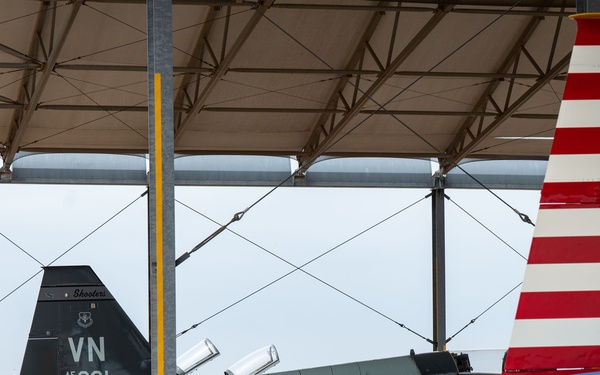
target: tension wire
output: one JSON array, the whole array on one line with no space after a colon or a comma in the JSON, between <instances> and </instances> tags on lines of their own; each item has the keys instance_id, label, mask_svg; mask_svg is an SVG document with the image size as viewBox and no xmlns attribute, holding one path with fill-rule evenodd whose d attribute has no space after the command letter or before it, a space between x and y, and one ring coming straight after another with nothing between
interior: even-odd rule
<instances>
[{"instance_id":1,"label":"tension wire","mask_svg":"<svg viewBox=\"0 0 600 375\"><path fill-rule=\"evenodd\" d=\"M480 317L486 313L501 301L515 290L522 285L522 282L518 284L509 291L477 316L469 321L467 324L446 340L446 343L449 342L456 336L463 331L468 327L476 322Z\"/></svg>"},{"instance_id":2,"label":"tension wire","mask_svg":"<svg viewBox=\"0 0 600 375\"><path fill-rule=\"evenodd\" d=\"M499 236L471 214L458 204L449 197L450 196L445 195L448 200L470 217L485 229L502 242L514 252L526 261L527 261L527 258L510 245Z\"/></svg>"},{"instance_id":3,"label":"tension wire","mask_svg":"<svg viewBox=\"0 0 600 375\"><path fill-rule=\"evenodd\" d=\"M236 305L274 284L295 272L300 271L306 274L348 298L352 300L419 337L430 343L434 343L433 341L411 329L404 324L399 322L334 286L304 270L303 268L360 236L364 234L387 221L428 198L431 194L426 195L426 196L372 225L366 229L351 237L327 251L299 266L297 266L277 255L227 228L232 221L220 227L217 231L219 233L226 229L270 254L292 266L294 269L274 280L242 298L222 309L199 322L192 325L187 329L180 332L175 337L179 337L191 330L195 329L200 325ZM214 222L215 221L202 214L201 215ZM185 206L196 212L197 211L188 206Z\"/></svg>"},{"instance_id":4,"label":"tension wire","mask_svg":"<svg viewBox=\"0 0 600 375\"><path fill-rule=\"evenodd\" d=\"M50 266L76 247L105 225L127 209L144 196L148 194L148 190L145 190L142 194L104 222L95 229L85 236L80 240L49 263L46 266ZM44 270L41 269L19 285L6 295L0 299L0 302L4 301L7 298L14 293L19 289L25 285L36 276Z\"/></svg>"},{"instance_id":5,"label":"tension wire","mask_svg":"<svg viewBox=\"0 0 600 375\"><path fill-rule=\"evenodd\" d=\"M27 255L36 262L43 267L44 266L42 262L41 262L31 254L25 250L20 246L13 241L2 233L0 231L0 235L20 250Z\"/></svg>"}]
</instances>

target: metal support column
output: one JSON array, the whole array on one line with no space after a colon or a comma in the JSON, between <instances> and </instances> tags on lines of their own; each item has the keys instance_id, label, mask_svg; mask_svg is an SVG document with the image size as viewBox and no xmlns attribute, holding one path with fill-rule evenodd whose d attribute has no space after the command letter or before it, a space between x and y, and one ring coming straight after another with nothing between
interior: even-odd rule
<instances>
[{"instance_id":1,"label":"metal support column","mask_svg":"<svg viewBox=\"0 0 600 375\"><path fill-rule=\"evenodd\" d=\"M577 13L593 13L600 12L600 0L576 0Z\"/></svg>"},{"instance_id":2,"label":"metal support column","mask_svg":"<svg viewBox=\"0 0 600 375\"><path fill-rule=\"evenodd\" d=\"M432 190L432 264L433 294L433 351L441 351L445 350L446 340L446 305L445 282L445 223L444 210L445 188L445 178L437 172L434 176L434 187Z\"/></svg>"},{"instance_id":3,"label":"metal support column","mask_svg":"<svg viewBox=\"0 0 600 375\"><path fill-rule=\"evenodd\" d=\"M149 179L149 267L150 317L150 337L152 362L151 375L171 375L176 373L175 306L175 256L174 217L174 138L173 93L172 40L172 0L147 0L148 62L148 89L149 97L148 118L148 131L150 164Z\"/></svg>"}]
</instances>

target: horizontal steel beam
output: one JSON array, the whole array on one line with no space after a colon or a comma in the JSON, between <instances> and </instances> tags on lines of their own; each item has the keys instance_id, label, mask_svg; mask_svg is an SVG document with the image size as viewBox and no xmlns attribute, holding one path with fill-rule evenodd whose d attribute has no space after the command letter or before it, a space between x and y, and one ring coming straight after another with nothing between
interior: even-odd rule
<instances>
[{"instance_id":1,"label":"horizontal steel beam","mask_svg":"<svg viewBox=\"0 0 600 375\"><path fill-rule=\"evenodd\" d=\"M175 159L174 172L175 184L191 186L274 186L285 180L284 186L358 187L425 188L430 188L432 183L431 165L428 158L401 159L397 158L375 158L369 157L345 159L335 158L325 158L311 168L301 184L293 184L289 177L291 170L290 157L229 156L221 155L189 156L180 155ZM93 184L132 185L147 185L146 161L144 154L116 154L54 154L30 153L14 161L13 170L0 174L0 183ZM546 165L544 161L497 161L486 158L469 161L463 165L471 176L458 169L448 174L446 187L480 189L482 183L489 188L500 189L537 189L541 187ZM515 172L507 175L507 171Z\"/></svg>"},{"instance_id":2,"label":"horizontal steel beam","mask_svg":"<svg viewBox=\"0 0 600 375\"><path fill-rule=\"evenodd\" d=\"M147 72L147 65L132 65L86 64L60 64L54 69L59 70L93 71L111 71L134 72ZM194 74L203 72L210 73L214 71L214 68L201 67L186 67L182 66L176 67L174 65L173 69L174 73L190 73Z\"/></svg>"},{"instance_id":3,"label":"horizontal steel beam","mask_svg":"<svg viewBox=\"0 0 600 375\"><path fill-rule=\"evenodd\" d=\"M539 79L540 75L536 74L510 73L501 74L493 72L449 72L437 71L433 72L423 71L400 71L394 72L393 76L424 77L422 78L432 77L471 78L475 79L479 78L516 79ZM370 75L377 76L382 73L378 70L363 70L359 69L347 70L315 69L299 69L289 68L285 69L271 68L230 68L229 72L252 73L285 74L329 75L346 76L364 75L368 76Z\"/></svg>"},{"instance_id":4,"label":"horizontal steel beam","mask_svg":"<svg viewBox=\"0 0 600 375\"><path fill-rule=\"evenodd\" d=\"M515 114L511 115L512 118L529 119L538 119L551 120L555 120L558 118L558 114L532 114L526 113L528 114Z\"/></svg>"},{"instance_id":5,"label":"horizontal steel beam","mask_svg":"<svg viewBox=\"0 0 600 375\"><path fill-rule=\"evenodd\" d=\"M34 143L29 146L22 147L20 151L42 153L67 153L75 155L79 153L112 154L143 154L147 153L147 149L143 148L132 148L128 149L120 148L94 148L93 150L82 148L71 148L67 149L44 147ZM361 151L343 152L338 151L336 152L327 152L326 156L343 158L362 157L401 158L416 159L422 159L441 158L446 155L433 151L429 153L405 152L359 152ZM201 150L175 150L178 155L204 156L227 155L263 156L290 157L290 150L274 151L254 150L246 151L234 151L210 149L205 149ZM470 155L474 158L486 160L547 160L549 155L520 155L484 154L474 153ZM303 155L305 153L298 151L293 154Z\"/></svg>"},{"instance_id":6,"label":"horizontal steel beam","mask_svg":"<svg viewBox=\"0 0 600 375\"><path fill-rule=\"evenodd\" d=\"M401 11L427 12L432 10L431 6L450 5L482 7L480 8L459 8L453 11L460 12L487 13L494 12L498 14L515 14L549 16L567 16L572 13L562 12L546 12L540 13L533 10L521 9L532 7L551 7L560 8L564 7L575 8L575 0L521 0L515 5L515 0L416 0L411 3L418 4L431 5L427 7L420 6L401 7ZM282 9L299 9L361 11L383 11L396 12L399 8L393 5L381 6L373 5L365 0L364 5L356 4L340 4L320 2L310 3L275 3L271 7ZM235 6L246 7L255 6L260 1L214 0L173 0L173 5L194 5L217 6ZM145 4L146 0L86 0L91 3ZM495 9L491 7L505 7L509 9Z\"/></svg>"},{"instance_id":7,"label":"horizontal steel beam","mask_svg":"<svg viewBox=\"0 0 600 375\"><path fill-rule=\"evenodd\" d=\"M40 69L44 66L42 64L34 63L28 63L8 62L0 62L0 69L12 69L29 70L33 70Z\"/></svg>"},{"instance_id":8,"label":"horizontal steel beam","mask_svg":"<svg viewBox=\"0 0 600 375\"><path fill-rule=\"evenodd\" d=\"M15 103L0 103L0 109L14 109L23 108L24 106L23 104Z\"/></svg>"},{"instance_id":9,"label":"horizontal steel beam","mask_svg":"<svg viewBox=\"0 0 600 375\"><path fill-rule=\"evenodd\" d=\"M313 108L269 108L247 107L205 107L200 111L207 112L227 112L231 113L235 112L250 113L303 113L307 114L322 113L345 113L346 111L342 109Z\"/></svg>"},{"instance_id":10,"label":"horizontal steel beam","mask_svg":"<svg viewBox=\"0 0 600 375\"><path fill-rule=\"evenodd\" d=\"M40 110L48 110L71 111L93 111L116 112L148 112L148 106L133 106L111 105L39 105L37 109ZM185 108L175 107L173 111L180 112L184 112L187 110ZM0 108L3 108L1 104L0 103Z\"/></svg>"},{"instance_id":11,"label":"horizontal steel beam","mask_svg":"<svg viewBox=\"0 0 600 375\"><path fill-rule=\"evenodd\" d=\"M288 4L275 4L272 8L283 9L290 9L299 10L303 9L320 10L342 10L347 11L351 10L358 11L403 12L423 12L430 13L435 9L432 7L418 7L412 6L408 7L365 5L318 4L308 4L290 3ZM571 12L559 11L541 11L533 9L521 9L512 6L515 4L505 5L508 9L496 8L492 8L492 1L481 4L467 4L470 5L480 6L483 8L459 8L451 10L450 13L488 14L529 16L552 17L567 17L575 13L575 9ZM437 1L438 5L442 4L462 5L461 1L451 1L445 2ZM537 7L550 5L545 5L539 0L536 5L531 5ZM491 8L484 8L487 6ZM562 6L555 6L559 8Z\"/></svg>"},{"instance_id":12,"label":"horizontal steel beam","mask_svg":"<svg viewBox=\"0 0 600 375\"><path fill-rule=\"evenodd\" d=\"M348 112L343 109L311 108L278 108L244 107L205 107L200 110L205 112L248 113L297 113L304 114L325 113L327 114L338 113L342 114ZM419 116L484 116L489 117L498 116L497 112L457 111L441 111L419 110L362 110L358 113L370 115L396 115ZM43 110L80 111L97 111L120 112L147 112L148 106L88 105L40 105L38 109ZM511 117L525 119L557 119L557 114L529 114L515 114ZM24 105L12 103L0 103L0 109L12 109L21 107ZM175 107L174 112L186 112L187 108Z\"/></svg>"},{"instance_id":13,"label":"horizontal steel beam","mask_svg":"<svg viewBox=\"0 0 600 375\"><path fill-rule=\"evenodd\" d=\"M297 68L238 68L232 67L227 70L228 73L280 74L295 74L318 75L341 76L345 77L358 75L375 76L380 75L381 71L377 70L359 69L319 69ZM478 72L451 72L403 71L396 71L393 76L424 77L434 77L471 78L475 79L480 78L503 79L540 79L540 74L514 73ZM109 65L87 64L62 64L56 67L58 71L63 70L98 71L147 72L147 66L143 65ZM175 73L188 73L192 74L203 73L212 74L216 68L204 67L193 67L175 66L173 69ZM40 66L36 64L0 63L0 68L7 67L25 69L38 69ZM564 76L559 76L555 79L564 79Z\"/></svg>"}]
</instances>

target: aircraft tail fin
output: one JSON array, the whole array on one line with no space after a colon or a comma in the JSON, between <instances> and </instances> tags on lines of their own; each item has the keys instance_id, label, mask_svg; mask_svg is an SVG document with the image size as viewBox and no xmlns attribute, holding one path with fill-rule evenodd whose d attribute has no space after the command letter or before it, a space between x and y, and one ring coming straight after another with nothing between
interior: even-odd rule
<instances>
[{"instance_id":1,"label":"aircraft tail fin","mask_svg":"<svg viewBox=\"0 0 600 375\"><path fill-rule=\"evenodd\" d=\"M89 266L69 266L67 267L45 267L44 273L21 370L21 375L150 375L150 345Z\"/></svg>"},{"instance_id":2,"label":"aircraft tail fin","mask_svg":"<svg viewBox=\"0 0 600 375\"><path fill-rule=\"evenodd\" d=\"M573 16L579 24L545 179L541 193L540 207L511 340L504 364L503 373L570 374L599 371L600 367L600 68L600 13L584 13Z\"/></svg>"}]
</instances>

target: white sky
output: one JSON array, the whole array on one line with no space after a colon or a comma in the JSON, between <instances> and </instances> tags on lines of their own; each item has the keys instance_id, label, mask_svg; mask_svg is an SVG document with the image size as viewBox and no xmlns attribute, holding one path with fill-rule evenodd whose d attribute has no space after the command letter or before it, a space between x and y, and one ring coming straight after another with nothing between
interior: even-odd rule
<instances>
[{"instance_id":1,"label":"white sky","mask_svg":"<svg viewBox=\"0 0 600 375\"><path fill-rule=\"evenodd\" d=\"M412 348L417 352L431 351L431 345L383 317L304 274L298 271L192 330L177 340L180 354L207 336L219 349L222 355L198 370L197 375L222 373L228 366L259 347L275 343L282 362L270 372L404 355ZM426 200L307 266L305 270L430 339L431 335L431 199ZM428 190L398 189L351 189L281 188L248 212L243 219L229 228L295 264L301 265L428 194ZM0 183L0 195L3 201L0 232L46 265L143 193L144 187L16 185ZM184 330L286 273L293 268L228 231L223 233L177 268L177 332ZM522 280L525 261L450 202L446 201L448 337L460 329ZM144 197L66 254L55 265L90 264L142 332L147 336L147 240L146 201ZM0 375L19 373L41 278L41 274L0 303ZM449 190L445 193L526 257L534 228L521 222L515 214L488 192L480 190ZM209 188L189 187L176 189L176 199L223 224L262 196L268 188ZM448 344L450 350L508 347L518 295L515 291ZM0 299L39 270L41 266L0 235ZM206 238L217 226L181 205L176 203L176 252L178 256ZM503 199L535 220L540 191L496 191Z\"/></svg>"}]
</instances>

